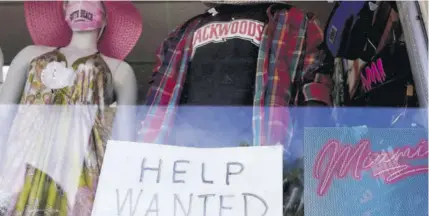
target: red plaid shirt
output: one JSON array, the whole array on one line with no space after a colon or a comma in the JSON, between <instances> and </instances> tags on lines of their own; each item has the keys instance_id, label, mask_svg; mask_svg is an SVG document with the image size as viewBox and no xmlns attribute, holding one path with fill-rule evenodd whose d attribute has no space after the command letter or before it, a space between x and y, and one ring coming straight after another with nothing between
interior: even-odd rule
<instances>
[{"instance_id":1,"label":"red plaid shirt","mask_svg":"<svg viewBox=\"0 0 429 216\"><path fill-rule=\"evenodd\" d=\"M290 114L287 107L293 104L298 105L310 101L321 102L331 106L331 98L330 94L332 87L331 74L327 71L321 70L321 60L317 46L321 44L323 39L323 32L315 18L298 9L285 4L274 4L268 8L267 13L269 20L265 26L258 56L257 64L253 116L253 145L287 144L290 139L292 131ZM157 60L146 102L147 109L142 124L139 141L150 143L165 144L168 133L173 124L177 105L179 101L192 53L193 32L199 27L199 22L210 14L203 14L193 18L177 28L166 38L157 51Z\"/></svg>"}]
</instances>

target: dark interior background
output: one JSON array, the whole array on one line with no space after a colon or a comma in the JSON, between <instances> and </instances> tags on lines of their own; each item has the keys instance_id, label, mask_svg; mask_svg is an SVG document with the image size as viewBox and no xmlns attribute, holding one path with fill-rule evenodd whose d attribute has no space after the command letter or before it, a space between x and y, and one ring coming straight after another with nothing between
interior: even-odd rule
<instances>
[{"instance_id":1,"label":"dark interior background","mask_svg":"<svg viewBox=\"0 0 429 216\"><path fill-rule=\"evenodd\" d=\"M140 40L130 55L126 59L133 67L140 85L139 90L139 102L143 101L148 87L147 83L151 73L154 62L155 52L158 46L170 31L176 26L193 16L203 12L208 8L200 2L162 1L155 2L151 1L139 1L134 3L141 13L143 18L143 32ZM8 65L16 54L23 48L32 43L27 30L24 17L23 2L13 1L7 2L0 2L0 25L2 30L0 33L0 46L3 51L5 60L5 65ZM323 28L332 8L333 4L321 1L292 1L291 4L304 10L313 12L317 14Z\"/></svg>"}]
</instances>

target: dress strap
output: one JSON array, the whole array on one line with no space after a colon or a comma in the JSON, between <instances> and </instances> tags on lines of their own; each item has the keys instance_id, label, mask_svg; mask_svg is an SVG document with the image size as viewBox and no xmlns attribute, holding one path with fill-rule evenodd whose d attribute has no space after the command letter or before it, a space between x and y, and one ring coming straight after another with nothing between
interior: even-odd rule
<instances>
[{"instance_id":1,"label":"dress strap","mask_svg":"<svg viewBox=\"0 0 429 216\"><path fill-rule=\"evenodd\" d=\"M50 52L50 53L54 53L58 55L58 54L62 54L61 53L60 49L63 47L56 47L55 49Z\"/></svg>"}]
</instances>

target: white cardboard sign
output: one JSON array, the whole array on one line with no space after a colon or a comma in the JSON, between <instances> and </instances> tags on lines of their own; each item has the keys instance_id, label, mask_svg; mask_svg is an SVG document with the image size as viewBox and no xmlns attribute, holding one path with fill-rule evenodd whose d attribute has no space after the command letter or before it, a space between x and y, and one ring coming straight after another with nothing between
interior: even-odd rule
<instances>
[{"instance_id":1,"label":"white cardboard sign","mask_svg":"<svg viewBox=\"0 0 429 216\"><path fill-rule=\"evenodd\" d=\"M92 216L281 216L283 207L282 178L282 146L262 147L216 148L191 148L162 145L109 141L106 152L99 182Z\"/></svg>"}]
</instances>

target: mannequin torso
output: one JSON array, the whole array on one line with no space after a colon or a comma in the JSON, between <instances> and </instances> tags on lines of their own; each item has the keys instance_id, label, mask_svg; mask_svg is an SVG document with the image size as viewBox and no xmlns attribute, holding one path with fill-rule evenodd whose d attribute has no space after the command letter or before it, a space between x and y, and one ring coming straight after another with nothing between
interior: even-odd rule
<instances>
[{"instance_id":1,"label":"mannequin torso","mask_svg":"<svg viewBox=\"0 0 429 216\"><path fill-rule=\"evenodd\" d=\"M18 53L10 65L10 73L0 94L0 104L6 104L7 109L0 110L0 119L5 135L0 138L7 138L5 149L1 151L5 157L0 156L0 190L4 188L6 195L6 206L0 199L0 215L23 215L36 212L48 216L61 215L91 215L94 198L108 140L134 141L135 132L135 106L137 95L136 80L131 66L123 61L134 47L140 36L142 28L140 14L131 2L85 1L54 1L41 3L32 1L24 2L27 27L35 46L28 46ZM114 113L109 107L115 101L118 105ZM111 129L112 114L115 114L113 128Z\"/></svg>"},{"instance_id":2,"label":"mannequin torso","mask_svg":"<svg viewBox=\"0 0 429 216\"><path fill-rule=\"evenodd\" d=\"M134 72L130 65L124 61L101 55L111 72L113 80L113 87L118 105L116 116L115 129L114 134L114 139L134 141L134 126L135 112L134 108L137 98L137 86ZM0 104L10 105L19 103L22 92L27 78L29 65L32 59L56 49L58 47L54 47L35 45L31 45L23 49L13 60L9 69L9 75L3 86L3 91L0 92ZM74 62L79 58L91 55L97 52L97 31L90 31L86 32L74 32L70 44L58 50L66 57L67 62ZM7 111L1 113L3 118L14 116L14 108L10 107Z\"/></svg>"}]
</instances>

